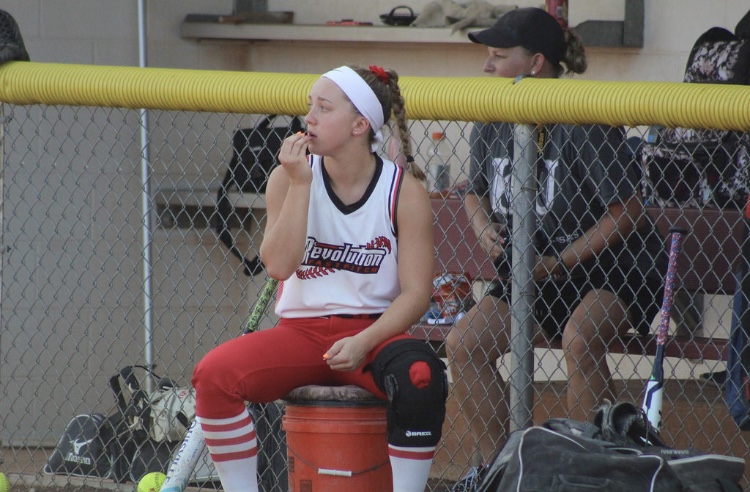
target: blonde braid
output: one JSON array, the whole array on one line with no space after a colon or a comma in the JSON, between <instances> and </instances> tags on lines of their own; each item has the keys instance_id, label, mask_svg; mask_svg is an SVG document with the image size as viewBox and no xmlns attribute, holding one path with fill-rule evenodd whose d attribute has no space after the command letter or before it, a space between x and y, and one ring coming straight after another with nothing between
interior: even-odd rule
<instances>
[{"instance_id":1,"label":"blonde braid","mask_svg":"<svg viewBox=\"0 0 750 492\"><path fill-rule=\"evenodd\" d=\"M411 139L406 117L405 102L400 90L398 83L398 74L392 70L386 70L390 77L390 81L389 85L392 96L392 102L391 106L393 114L396 120L396 126L401 146L401 152L407 159L406 169L420 181L424 181L426 178L424 171L414 163L412 152Z\"/></svg>"},{"instance_id":2,"label":"blonde braid","mask_svg":"<svg viewBox=\"0 0 750 492\"><path fill-rule=\"evenodd\" d=\"M380 102L383 109L384 121L388 122L394 114L402 153L406 159L406 169L419 180L425 180L426 176L423 170L415 164L411 151L411 138L406 119L405 102L398 84L398 73L391 69L385 70L377 66L379 71L385 71L387 75L387 83L366 67L350 66L369 85ZM375 129L371 129L371 142L375 140Z\"/></svg>"}]
</instances>

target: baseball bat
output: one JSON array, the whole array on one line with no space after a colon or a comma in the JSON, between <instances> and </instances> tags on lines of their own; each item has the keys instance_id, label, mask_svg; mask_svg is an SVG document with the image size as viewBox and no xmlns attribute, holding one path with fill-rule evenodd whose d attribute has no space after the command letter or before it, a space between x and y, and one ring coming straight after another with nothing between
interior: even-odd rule
<instances>
[{"instance_id":1,"label":"baseball bat","mask_svg":"<svg viewBox=\"0 0 750 492\"><path fill-rule=\"evenodd\" d=\"M671 310L673 301L676 279L677 260L681 247L682 238L687 230L680 228L670 227L671 241L667 272L665 277L664 294L660 314L660 322L658 327L656 351L651 374L646 385L644 400L642 408L649 422L657 432L662 428L662 410L664 379L663 363L664 359L664 347L669 330Z\"/></svg>"},{"instance_id":2,"label":"baseball bat","mask_svg":"<svg viewBox=\"0 0 750 492\"><path fill-rule=\"evenodd\" d=\"M191 476L205 447L205 440L201 428L196 419L194 419L185 436L178 451L168 469L167 476L159 492L183 492L187 486ZM277 279L269 278L265 283L253 308L246 324L240 336L255 331L258 327L268 305L276 290L278 283Z\"/></svg>"}]
</instances>

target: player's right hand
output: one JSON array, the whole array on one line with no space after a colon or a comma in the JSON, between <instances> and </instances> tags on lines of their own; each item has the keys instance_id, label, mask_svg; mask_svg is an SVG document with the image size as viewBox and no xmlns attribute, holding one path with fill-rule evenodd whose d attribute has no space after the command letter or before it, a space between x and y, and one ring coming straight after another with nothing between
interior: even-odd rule
<instances>
[{"instance_id":1,"label":"player's right hand","mask_svg":"<svg viewBox=\"0 0 750 492\"><path fill-rule=\"evenodd\" d=\"M299 132L286 138L282 144L278 157L279 163L286 171L290 179L293 184L310 184L312 181L312 170L307 159L307 151L310 138L307 134Z\"/></svg>"}]
</instances>

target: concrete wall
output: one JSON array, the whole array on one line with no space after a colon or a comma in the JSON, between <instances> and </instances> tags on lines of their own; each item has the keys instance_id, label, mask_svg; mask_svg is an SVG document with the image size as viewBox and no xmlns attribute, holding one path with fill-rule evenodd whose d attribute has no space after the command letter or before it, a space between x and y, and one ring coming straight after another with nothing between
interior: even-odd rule
<instances>
[{"instance_id":1,"label":"concrete wall","mask_svg":"<svg viewBox=\"0 0 750 492\"><path fill-rule=\"evenodd\" d=\"M319 45L315 43L265 42L256 44L241 42L199 42L180 38L179 29L182 21L189 13L231 14L233 6L232 0L161 0L157 2L146 2L148 49L148 65L158 67L302 72L318 73L334 65L360 59L393 67L406 75L481 75L483 47L468 45L456 51L440 48L434 52L424 53L420 46L375 46L369 49L352 51L349 43ZM13 15L19 24L32 59L37 61L110 65L137 65L137 1L107 0L2 0L0 7ZM712 26L723 26L732 29L749 7L745 0L719 0L712 2L697 0L661 0L645 2L644 48L589 48L590 68L584 78L600 80L640 80L681 81L687 53L699 34ZM306 2L287 0L269 0L268 7L270 11L294 11L296 24L321 24L327 21L349 18L381 25L379 15L387 12L395 5L391 0ZM574 26L586 20L621 20L624 14L624 0L571 0L569 6L570 24ZM408 2L418 14L429 1L425 0ZM520 0L511 4L522 6L539 6L542 2Z\"/></svg>"}]
</instances>

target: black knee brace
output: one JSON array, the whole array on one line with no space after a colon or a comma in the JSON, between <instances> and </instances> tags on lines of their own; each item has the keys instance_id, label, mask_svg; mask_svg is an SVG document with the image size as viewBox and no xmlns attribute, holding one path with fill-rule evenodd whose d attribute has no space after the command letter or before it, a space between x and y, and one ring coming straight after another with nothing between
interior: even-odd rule
<instances>
[{"instance_id":1,"label":"black knee brace","mask_svg":"<svg viewBox=\"0 0 750 492\"><path fill-rule=\"evenodd\" d=\"M445 372L446 366L429 345L419 340L401 339L389 344L379 352L371 365L371 369L376 383L389 399L387 415L388 425L388 442L393 445L409 447L434 446L439 442L445 415L445 405L448 390L447 377Z\"/></svg>"}]
</instances>

